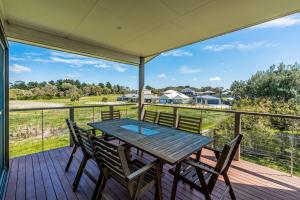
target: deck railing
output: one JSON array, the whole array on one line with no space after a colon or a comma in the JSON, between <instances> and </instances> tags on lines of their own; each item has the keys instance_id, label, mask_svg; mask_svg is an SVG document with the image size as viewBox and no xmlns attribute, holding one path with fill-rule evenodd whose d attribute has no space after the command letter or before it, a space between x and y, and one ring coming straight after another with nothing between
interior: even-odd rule
<instances>
[{"instance_id":1,"label":"deck railing","mask_svg":"<svg viewBox=\"0 0 300 200\"><path fill-rule=\"evenodd\" d=\"M240 149L235 158L236 160L240 159L240 155L245 159L264 165L286 171L292 174L300 175L300 116L285 115L265 113L247 112L222 109L214 109L198 107L150 104L144 104L144 109L162 112L174 112L177 116L181 115L198 116L202 118L202 134L207 135L215 139L213 146L219 148L226 142L233 138L237 133L242 133L244 136ZM137 119L138 110L136 104L117 104L113 105L73 106L42 108L10 109L10 143L9 150L11 158L19 156L61 147L69 145L71 141L64 119L70 118L76 121L80 126L85 127L88 122L100 120L100 111L117 109L121 111L122 117L134 118Z\"/></svg>"},{"instance_id":2,"label":"deck railing","mask_svg":"<svg viewBox=\"0 0 300 200\"><path fill-rule=\"evenodd\" d=\"M239 111L224 109L219 109L190 106L171 105L151 104L144 104L144 109L160 112L172 112L175 114L180 115L197 116L202 118L202 134L210 136L215 139L213 146L221 149L225 142L230 141L237 133L242 133L244 136L240 149L234 159L239 160L241 155L243 159L244 159L281 170L300 176L300 116L252 112Z\"/></svg>"},{"instance_id":3,"label":"deck railing","mask_svg":"<svg viewBox=\"0 0 300 200\"><path fill-rule=\"evenodd\" d=\"M120 110L122 117L137 118L137 109L136 104L112 104L110 105L100 105L78 106L49 107L35 108L10 109L9 128L9 152L10 158L34 153L66 146L72 144L66 124L64 119L69 118L77 122L80 127L87 128L87 123L93 121L100 120L101 116L100 115L101 110L113 110L115 109Z\"/></svg>"}]
</instances>

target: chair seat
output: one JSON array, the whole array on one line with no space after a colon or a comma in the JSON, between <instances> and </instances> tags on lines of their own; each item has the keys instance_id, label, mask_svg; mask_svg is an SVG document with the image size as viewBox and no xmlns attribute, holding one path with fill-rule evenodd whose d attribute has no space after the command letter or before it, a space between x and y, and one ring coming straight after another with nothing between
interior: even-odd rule
<instances>
[{"instance_id":1,"label":"chair seat","mask_svg":"<svg viewBox=\"0 0 300 200\"><path fill-rule=\"evenodd\" d=\"M156 179L156 170L157 169L153 168L151 169L145 173L144 180L142 184L142 186L144 186L149 183L150 183ZM130 167L130 171L133 173L134 172L145 166L147 164L145 164L140 161L136 159L132 161L131 162Z\"/></svg>"},{"instance_id":2,"label":"chair seat","mask_svg":"<svg viewBox=\"0 0 300 200\"><path fill-rule=\"evenodd\" d=\"M179 178L179 180L181 180L185 183L189 184L192 188L197 188L195 189L201 190L201 189L198 177L196 170L196 168L186 163L182 162L181 167ZM206 181L211 177L211 174L204 171L203 170L203 174ZM168 170L170 174L175 175L175 167ZM201 162L197 162L197 163L209 168L214 169L214 168Z\"/></svg>"}]
</instances>

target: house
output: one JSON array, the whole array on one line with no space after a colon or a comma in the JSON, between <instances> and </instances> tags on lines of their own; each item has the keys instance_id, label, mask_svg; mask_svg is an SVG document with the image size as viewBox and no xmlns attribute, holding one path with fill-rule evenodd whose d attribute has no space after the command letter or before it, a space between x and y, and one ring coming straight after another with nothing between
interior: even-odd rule
<instances>
[{"instance_id":1,"label":"house","mask_svg":"<svg viewBox=\"0 0 300 200\"><path fill-rule=\"evenodd\" d=\"M222 103L221 99L217 97L209 95L205 95L201 96L197 96L195 97L196 101L196 103L200 104L204 104L219 105Z\"/></svg>"},{"instance_id":2,"label":"house","mask_svg":"<svg viewBox=\"0 0 300 200\"><path fill-rule=\"evenodd\" d=\"M135 102L133 103L138 102L138 96L139 98L138 91L137 89L134 93L126 94L123 95L118 97L117 100L118 101L133 102ZM147 103L157 103L159 99L158 95L154 94L152 94L151 90L145 89L144 90L144 101Z\"/></svg>"},{"instance_id":3,"label":"house","mask_svg":"<svg viewBox=\"0 0 300 200\"><path fill-rule=\"evenodd\" d=\"M191 99L186 95L181 93L174 90L166 90L163 95L159 97L159 103L166 104L182 104L189 103Z\"/></svg>"},{"instance_id":4,"label":"house","mask_svg":"<svg viewBox=\"0 0 300 200\"><path fill-rule=\"evenodd\" d=\"M214 95L215 93L215 92L208 90L207 91L201 92L196 92L197 97L198 96L209 95Z\"/></svg>"},{"instance_id":5,"label":"house","mask_svg":"<svg viewBox=\"0 0 300 200\"><path fill-rule=\"evenodd\" d=\"M190 97L193 97L195 95L195 91L193 89L189 88L184 88L186 89L181 90L181 93L186 95Z\"/></svg>"}]
</instances>

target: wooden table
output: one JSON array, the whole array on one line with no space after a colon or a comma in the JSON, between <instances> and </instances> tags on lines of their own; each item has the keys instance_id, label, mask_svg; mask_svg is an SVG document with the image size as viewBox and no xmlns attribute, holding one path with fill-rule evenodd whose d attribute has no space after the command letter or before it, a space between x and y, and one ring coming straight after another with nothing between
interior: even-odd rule
<instances>
[{"instance_id":1,"label":"wooden table","mask_svg":"<svg viewBox=\"0 0 300 200\"><path fill-rule=\"evenodd\" d=\"M107 134L117 138L122 141L127 143L163 161L171 165L176 165L175 175L174 179L177 179L179 174L181 163L184 159L188 157L195 152L199 151L203 147L207 145L213 141L213 139L208 137L179 130L155 124L131 119L124 118L122 119L111 120L99 122L88 123L88 125ZM176 188L173 184L172 193L172 198L170 199L175 199L175 194Z\"/></svg>"}]
</instances>

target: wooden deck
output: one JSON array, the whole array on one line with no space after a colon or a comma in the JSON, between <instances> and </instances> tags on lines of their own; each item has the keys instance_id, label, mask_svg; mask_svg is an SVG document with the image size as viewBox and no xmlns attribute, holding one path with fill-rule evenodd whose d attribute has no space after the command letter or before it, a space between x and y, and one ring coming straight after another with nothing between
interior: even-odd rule
<instances>
[{"instance_id":1,"label":"wooden deck","mask_svg":"<svg viewBox=\"0 0 300 200\"><path fill-rule=\"evenodd\" d=\"M33 200L39 200L44 199L53 200L74 199L83 200L90 199L94 188L94 183L84 174L76 193L72 192L71 186L76 171L79 164L75 158L70 168L69 172L64 172L64 168L68 159L70 148L66 147L45 152L16 158L10 161L10 166L9 178L6 193L5 200L20 200L24 199ZM249 200L260 199L278 199L293 200L300 199L300 177L291 177L284 173L244 161L234 161L229 172L229 176L233 184L234 190L238 199L245 199ZM198 191L192 190L186 185L179 183L179 187L177 191L177 199L185 200L190 199L205 199ZM106 188L107 191L110 192L115 199L129 199L126 190L112 179ZM172 180L172 176L168 173L169 165L165 165L164 168L165 175L163 179L163 195L164 199L170 199ZM225 186L224 182L220 179L213 193L214 198L219 197L219 193ZM99 171L96 165L93 161L89 161L88 166L88 170L97 176ZM144 195L142 199L154 199L154 189ZM147 161L153 160L150 156L144 154L142 160ZM204 152L205 156L211 156L206 152ZM204 161L210 162L205 157ZM78 157L81 156L79 151Z\"/></svg>"}]
</instances>

